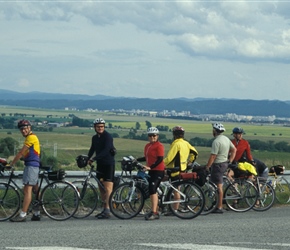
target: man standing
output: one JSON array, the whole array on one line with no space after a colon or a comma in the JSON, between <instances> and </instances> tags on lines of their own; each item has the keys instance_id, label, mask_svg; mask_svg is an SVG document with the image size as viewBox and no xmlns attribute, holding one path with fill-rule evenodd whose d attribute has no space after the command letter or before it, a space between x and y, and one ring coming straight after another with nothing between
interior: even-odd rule
<instances>
[{"instance_id":1,"label":"man standing","mask_svg":"<svg viewBox=\"0 0 290 250\"><path fill-rule=\"evenodd\" d=\"M223 212L222 208L223 200L223 188L222 190L223 182L223 174L227 169L229 163L232 163L236 153L236 149L232 142L231 142L229 138L221 134L225 131L223 124L219 123L215 123L211 126L213 126L213 135L215 138L212 144L211 153L206 166L206 170L211 169L211 181L215 183L217 186L219 194L219 199L217 207L212 213L218 213L222 214Z\"/></svg>"},{"instance_id":2,"label":"man standing","mask_svg":"<svg viewBox=\"0 0 290 250\"><path fill-rule=\"evenodd\" d=\"M20 131L25 139L22 149L20 150L12 161L10 165L13 166L16 162L22 158L24 159L24 163L25 167L23 172L24 196L22 210L18 215L9 221L16 222L25 222L26 220L27 212L32 199L32 190L35 194L38 189L38 183L40 160L40 146L38 138L31 130L31 123L27 120L22 120L18 122L18 127ZM40 221L40 212L37 210L30 220L36 221Z\"/></svg>"},{"instance_id":3,"label":"man standing","mask_svg":"<svg viewBox=\"0 0 290 250\"><path fill-rule=\"evenodd\" d=\"M94 120L94 127L96 134L92 138L91 146L89 150L88 157L89 159L88 164L91 165L95 160L97 164L97 176L101 181L104 186L105 190L100 189L102 200L104 203L104 210L100 214L95 215L99 219L106 219L110 218L109 199L111 193L113 189L113 185L115 170L115 159L114 161L115 149L113 143L113 139L110 133L105 130L105 122L102 118L98 118ZM92 157L95 153L95 155L92 159Z\"/></svg>"}]
</instances>

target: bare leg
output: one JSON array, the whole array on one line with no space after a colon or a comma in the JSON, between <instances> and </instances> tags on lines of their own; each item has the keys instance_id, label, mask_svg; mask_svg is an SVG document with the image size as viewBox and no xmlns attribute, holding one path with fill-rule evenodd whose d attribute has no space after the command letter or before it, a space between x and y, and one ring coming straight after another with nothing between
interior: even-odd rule
<instances>
[{"instance_id":1,"label":"bare leg","mask_svg":"<svg viewBox=\"0 0 290 250\"><path fill-rule=\"evenodd\" d=\"M103 185L104 185L106 191L104 193L104 189L103 192L101 190L102 199L104 203L104 207L105 209L109 209L109 198L112 192L113 188L113 182L103 181Z\"/></svg>"},{"instance_id":2,"label":"bare leg","mask_svg":"<svg viewBox=\"0 0 290 250\"><path fill-rule=\"evenodd\" d=\"M153 193L150 197L151 202L152 206L152 212L157 213L158 207L158 196L156 192L154 195Z\"/></svg>"},{"instance_id":3,"label":"bare leg","mask_svg":"<svg viewBox=\"0 0 290 250\"><path fill-rule=\"evenodd\" d=\"M218 193L219 195L219 199L217 207L218 209L222 209L223 205L223 184L221 183L222 184L217 184Z\"/></svg>"},{"instance_id":4,"label":"bare leg","mask_svg":"<svg viewBox=\"0 0 290 250\"><path fill-rule=\"evenodd\" d=\"M23 206L22 209L23 212L27 213L28 209L32 199L32 190L33 186L27 185L25 185L23 190L24 192Z\"/></svg>"}]
</instances>

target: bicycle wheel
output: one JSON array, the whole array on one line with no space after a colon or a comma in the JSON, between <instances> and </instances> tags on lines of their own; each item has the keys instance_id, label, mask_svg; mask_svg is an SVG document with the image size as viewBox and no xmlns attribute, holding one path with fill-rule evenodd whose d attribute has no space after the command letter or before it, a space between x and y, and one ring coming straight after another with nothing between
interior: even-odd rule
<instances>
[{"instance_id":1,"label":"bicycle wheel","mask_svg":"<svg viewBox=\"0 0 290 250\"><path fill-rule=\"evenodd\" d=\"M110 209L113 215L120 219L130 219L134 217L138 214L139 214L142 209L144 205L144 192L140 188L139 186L135 186L132 182L128 183L123 183L114 189L110 196L109 201L109 203Z\"/></svg>"},{"instance_id":2,"label":"bicycle wheel","mask_svg":"<svg viewBox=\"0 0 290 250\"><path fill-rule=\"evenodd\" d=\"M267 183L260 183L260 192L256 203L253 208L253 210L258 211L265 211L271 208L274 203L275 199L275 192L271 185Z\"/></svg>"},{"instance_id":3,"label":"bicycle wheel","mask_svg":"<svg viewBox=\"0 0 290 250\"><path fill-rule=\"evenodd\" d=\"M198 216L203 210L205 203L205 199L204 194L200 187L194 183L190 182L182 181L179 181L171 183L175 188L180 191L176 191L174 188L170 188L167 195L166 200L169 204L169 208L172 213L178 217L182 219L192 219Z\"/></svg>"},{"instance_id":4,"label":"bicycle wheel","mask_svg":"<svg viewBox=\"0 0 290 250\"><path fill-rule=\"evenodd\" d=\"M251 209L256 203L258 196L258 192L256 188L252 182L242 179L236 179L233 184L232 182L226 187L224 195L224 199L226 204L228 208L236 212L245 212Z\"/></svg>"},{"instance_id":5,"label":"bicycle wheel","mask_svg":"<svg viewBox=\"0 0 290 250\"><path fill-rule=\"evenodd\" d=\"M66 220L73 216L76 211L77 211L79 202L79 195L77 190L75 186L69 182L63 181L54 181L45 186L41 194L40 200L42 207L44 211L47 216L54 220L61 221Z\"/></svg>"},{"instance_id":6,"label":"bicycle wheel","mask_svg":"<svg viewBox=\"0 0 290 250\"><path fill-rule=\"evenodd\" d=\"M206 182L202 187L202 191L204 192L205 200L205 205L203 210L201 214L204 215L206 215L212 212L217 206L219 197L218 195L218 191L216 185L210 181L211 182Z\"/></svg>"},{"instance_id":7,"label":"bicycle wheel","mask_svg":"<svg viewBox=\"0 0 290 250\"><path fill-rule=\"evenodd\" d=\"M81 181L74 181L73 184L77 189L80 195L79 203L78 208L76 212L73 216L75 218L80 219L85 218L91 215L96 208L98 204L99 198L99 196L97 192L95 187L90 183L87 183L85 187L84 186L84 181L79 180Z\"/></svg>"},{"instance_id":8,"label":"bicycle wheel","mask_svg":"<svg viewBox=\"0 0 290 250\"><path fill-rule=\"evenodd\" d=\"M279 176L277 180L276 181L276 186L274 188L276 194L276 198L279 203L284 204L289 203L290 201L290 185L288 181L282 176Z\"/></svg>"},{"instance_id":9,"label":"bicycle wheel","mask_svg":"<svg viewBox=\"0 0 290 250\"><path fill-rule=\"evenodd\" d=\"M5 221L15 216L18 211L19 211L20 207L20 196L18 191L12 186L6 183L0 183L0 221Z\"/></svg>"}]
</instances>

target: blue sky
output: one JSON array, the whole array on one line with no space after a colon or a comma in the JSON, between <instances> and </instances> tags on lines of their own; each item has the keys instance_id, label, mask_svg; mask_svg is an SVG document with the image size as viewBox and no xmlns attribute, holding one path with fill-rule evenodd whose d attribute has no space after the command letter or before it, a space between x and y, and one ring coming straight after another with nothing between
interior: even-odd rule
<instances>
[{"instance_id":1,"label":"blue sky","mask_svg":"<svg viewBox=\"0 0 290 250\"><path fill-rule=\"evenodd\" d=\"M290 100L290 2L286 1L137 1L64 1L25 1L0 1L0 88L21 92L39 91L43 92L98 95L147 98L170 98L187 97L255 99Z\"/></svg>"}]
</instances>

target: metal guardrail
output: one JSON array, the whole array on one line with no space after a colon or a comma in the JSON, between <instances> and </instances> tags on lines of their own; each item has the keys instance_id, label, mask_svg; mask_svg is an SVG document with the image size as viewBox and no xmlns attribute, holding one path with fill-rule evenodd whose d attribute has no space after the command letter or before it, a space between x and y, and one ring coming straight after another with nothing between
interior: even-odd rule
<instances>
[{"instance_id":1,"label":"metal guardrail","mask_svg":"<svg viewBox=\"0 0 290 250\"><path fill-rule=\"evenodd\" d=\"M72 179L73 178L83 178L87 175L88 171L66 171L66 178ZM24 171L14 171L15 177L16 178L22 178L23 172ZM287 176L287 180L290 179L290 170L286 170L288 171L285 171L284 176ZM115 171L116 175L120 175L121 173L121 171ZM8 177L2 176L0 176L0 179L4 179ZM288 177L289 175L289 179Z\"/></svg>"}]
</instances>

